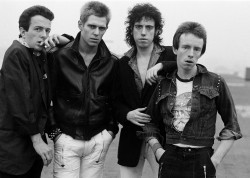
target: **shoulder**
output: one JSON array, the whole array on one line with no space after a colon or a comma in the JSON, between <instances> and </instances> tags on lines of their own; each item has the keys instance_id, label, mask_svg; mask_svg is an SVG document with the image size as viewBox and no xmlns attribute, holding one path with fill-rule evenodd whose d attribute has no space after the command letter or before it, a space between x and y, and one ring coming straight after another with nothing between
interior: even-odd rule
<instances>
[{"instance_id":1,"label":"shoulder","mask_svg":"<svg viewBox=\"0 0 250 178\"><path fill-rule=\"evenodd\" d=\"M116 61L119 60L118 56L115 54L111 52L110 51L111 55L111 59Z\"/></svg>"},{"instance_id":2,"label":"shoulder","mask_svg":"<svg viewBox=\"0 0 250 178\"><path fill-rule=\"evenodd\" d=\"M172 51L172 46L161 46L161 47L164 51L168 51L168 52Z\"/></svg>"},{"instance_id":3,"label":"shoulder","mask_svg":"<svg viewBox=\"0 0 250 178\"><path fill-rule=\"evenodd\" d=\"M4 57L4 59L9 59L7 60L15 62L13 61L14 59L16 63L18 61L23 61L21 62L27 61L30 57L29 58L30 54L28 48L27 48L21 44L17 41L15 41L17 40L13 41L12 45L6 50Z\"/></svg>"},{"instance_id":4,"label":"shoulder","mask_svg":"<svg viewBox=\"0 0 250 178\"><path fill-rule=\"evenodd\" d=\"M208 80L212 80L210 81L217 80L223 80L224 81L223 77L222 76L218 74L207 70L207 72L202 74L202 76L208 78Z\"/></svg>"},{"instance_id":5,"label":"shoulder","mask_svg":"<svg viewBox=\"0 0 250 178\"><path fill-rule=\"evenodd\" d=\"M175 61L176 59L176 55L173 53L172 46L161 46L162 50L161 56L171 61Z\"/></svg>"},{"instance_id":6,"label":"shoulder","mask_svg":"<svg viewBox=\"0 0 250 178\"><path fill-rule=\"evenodd\" d=\"M25 49L27 48L25 47L16 40L14 40L10 47L6 50L6 54L14 54L21 53L19 54L25 53L29 50Z\"/></svg>"}]
</instances>

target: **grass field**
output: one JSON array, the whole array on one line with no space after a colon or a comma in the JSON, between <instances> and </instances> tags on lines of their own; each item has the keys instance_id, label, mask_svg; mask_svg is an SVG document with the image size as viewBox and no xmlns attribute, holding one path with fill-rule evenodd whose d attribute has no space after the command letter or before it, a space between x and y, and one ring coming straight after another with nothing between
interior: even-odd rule
<instances>
[{"instance_id":1,"label":"grass field","mask_svg":"<svg viewBox=\"0 0 250 178\"><path fill-rule=\"evenodd\" d=\"M235 142L232 149L230 151L219 166L217 170L217 178L250 178L250 165L249 167L250 159L250 93L250 82L246 82L240 79L232 79L225 77L225 78L228 83L234 99L236 106L238 117L239 123L243 134L243 138ZM119 135L117 135L110 148L105 163L104 178L119 178L119 167L117 164L117 147L118 143ZM52 163L49 167L45 167L42 174L42 178L52 178ZM148 165L146 163L144 170L142 178L152 178L152 175ZM217 129L217 134L222 129L223 125L219 117L218 116ZM215 150L218 144L217 140L214 145Z\"/></svg>"}]
</instances>

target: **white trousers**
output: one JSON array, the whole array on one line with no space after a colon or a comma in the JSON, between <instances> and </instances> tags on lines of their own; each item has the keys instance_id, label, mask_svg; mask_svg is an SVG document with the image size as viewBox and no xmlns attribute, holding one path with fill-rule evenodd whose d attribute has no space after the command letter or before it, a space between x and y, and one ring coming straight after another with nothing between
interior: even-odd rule
<instances>
[{"instance_id":1,"label":"white trousers","mask_svg":"<svg viewBox=\"0 0 250 178\"><path fill-rule=\"evenodd\" d=\"M93 137L89 141L79 140L73 139L70 135L62 134L56 142L54 146L54 166L53 177L56 178L101 178L103 175L104 163L107 152L110 145L113 139L111 135L109 134L107 130L103 130L102 132L98 134Z\"/></svg>"},{"instance_id":2,"label":"white trousers","mask_svg":"<svg viewBox=\"0 0 250 178\"><path fill-rule=\"evenodd\" d=\"M140 178L142 177L142 173L145 161L146 160L147 160L151 168L153 175L153 177L151 178L157 178L158 176L158 171L159 167L158 163L157 163L153 152L149 144L146 144L146 142L143 142L141 150L140 157L138 164L136 167L132 167L120 166L120 178Z\"/></svg>"}]
</instances>

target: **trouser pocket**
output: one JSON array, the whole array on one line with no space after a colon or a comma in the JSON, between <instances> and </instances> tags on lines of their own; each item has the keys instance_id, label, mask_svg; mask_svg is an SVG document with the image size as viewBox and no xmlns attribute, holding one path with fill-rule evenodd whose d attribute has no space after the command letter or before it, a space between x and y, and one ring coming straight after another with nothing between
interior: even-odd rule
<instances>
[{"instance_id":1,"label":"trouser pocket","mask_svg":"<svg viewBox=\"0 0 250 178\"><path fill-rule=\"evenodd\" d=\"M211 160L211 156L213 155L213 150L212 148L208 150L203 152L201 156L201 162L200 162L203 169L204 175L205 178L215 178L216 176L216 169L214 165Z\"/></svg>"},{"instance_id":2,"label":"trouser pocket","mask_svg":"<svg viewBox=\"0 0 250 178\"><path fill-rule=\"evenodd\" d=\"M107 152L111 143L113 139L111 135L110 135L106 129L101 132L102 133L97 134L94 138L95 142L95 149L94 149L96 153L97 156L94 158L96 162L96 163L103 162L104 162Z\"/></svg>"},{"instance_id":3,"label":"trouser pocket","mask_svg":"<svg viewBox=\"0 0 250 178\"><path fill-rule=\"evenodd\" d=\"M62 168L65 166L64 154L65 140L64 142L65 138L65 134L62 134L56 142L55 141L54 148L54 167L55 169Z\"/></svg>"}]
</instances>

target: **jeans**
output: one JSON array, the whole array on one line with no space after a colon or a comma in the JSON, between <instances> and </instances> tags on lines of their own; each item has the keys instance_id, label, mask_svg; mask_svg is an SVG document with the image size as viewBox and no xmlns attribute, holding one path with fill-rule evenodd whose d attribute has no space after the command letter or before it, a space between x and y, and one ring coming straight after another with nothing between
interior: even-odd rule
<instances>
[{"instance_id":1,"label":"jeans","mask_svg":"<svg viewBox=\"0 0 250 178\"><path fill-rule=\"evenodd\" d=\"M102 132L98 134L93 137L88 141L73 139L72 137L65 134L62 134L56 142L55 145L54 162L54 166L53 177L56 178L101 178L103 175L103 171L105 158L109 147L113 139L111 135L109 134L107 130L103 130Z\"/></svg>"},{"instance_id":2,"label":"jeans","mask_svg":"<svg viewBox=\"0 0 250 178\"><path fill-rule=\"evenodd\" d=\"M138 163L136 167L134 167L120 166L120 178L140 178L142 177L142 173L145 161L145 159L147 160L150 166L153 173L153 177L151 178L157 178L158 176L158 172L159 166L157 162L153 152L149 144L146 144L146 142L143 142L141 150L140 158Z\"/></svg>"},{"instance_id":3,"label":"jeans","mask_svg":"<svg viewBox=\"0 0 250 178\"><path fill-rule=\"evenodd\" d=\"M159 161L160 166L159 171L159 178L215 178L216 176L216 170L211 160L211 157L213 153L213 149L211 147L199 148L183 148L172 145L167 145L165 149L166 150L162 156Z\"/></svg>"}]
</instances>

